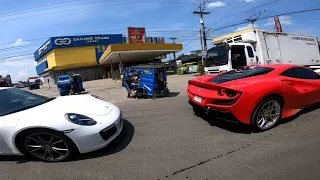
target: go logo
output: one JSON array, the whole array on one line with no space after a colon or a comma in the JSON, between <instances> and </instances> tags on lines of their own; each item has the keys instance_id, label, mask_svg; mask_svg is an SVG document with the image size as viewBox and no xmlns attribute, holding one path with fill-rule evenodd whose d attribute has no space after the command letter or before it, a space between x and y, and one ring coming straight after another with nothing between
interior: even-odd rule
<instances>
[{"instance_id":1,"label":"go logo","mask_svg":"<svg viewBox=\"0 0 320 180\"><path fill-rule=\"evenodd\" d=\"M58 38L56 39L55 39L54 43L57 45L70 45L72 41L70 38Z\"/></svg>"}]
</instances>

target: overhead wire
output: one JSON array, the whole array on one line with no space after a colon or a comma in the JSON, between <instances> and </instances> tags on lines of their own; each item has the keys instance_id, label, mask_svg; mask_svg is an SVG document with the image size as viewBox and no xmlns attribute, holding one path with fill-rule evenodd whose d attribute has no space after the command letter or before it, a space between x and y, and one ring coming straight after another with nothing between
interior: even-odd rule
<instances>
[{"instance_id":1,"label":"overhead wire","mask_svg":"<svg viewBox=\"0 0 320 180\"><path fill-rule=\"evenodd\" d=\"M160 2L154 1L150 2L152 1L137 1L133 2L125 2L119 3L107 4L103 4L94 6L90 6L74 8L61 10L50 12L42 13L26 16L9 19L5 20L1 20L0 22L7 22L15 20L23 19L32 17L37 16L39 16L51 14L65 12L71 11L84 9L89 8L101 7L108 6L124 5L133 4L152 4L167 3L171 4L176 3L189 3L194 4L193 2L179 1L166 1ZM2 16L1 18L3 18L7 16Z\"/></svg>"},{"instance_id":2,"label":"overhead wire","mask_svg":"<svg viewBox=\"0 0 320 180\"><path fill-rule=\"evenodd\" d=\"M258 18L257 20L267 19L275 16L280 16L293 14L307 12L316 11L320 10L320 8L314 8L312 9L308 9L297 11L292 12L284 13L279 14L265 17ZM239 23L233 24L213 29L216 31L228 28L239 25L244 24L249 22L241 22ZM192 40L184 46L186 47L190 44L196 40L197 40L199 39L196 39ZM9 58L7 57L0 57L0 58L4 59L2 58ZM42 39L44 38L37 38L37 40Z\"/></svg>"}]
</instances>

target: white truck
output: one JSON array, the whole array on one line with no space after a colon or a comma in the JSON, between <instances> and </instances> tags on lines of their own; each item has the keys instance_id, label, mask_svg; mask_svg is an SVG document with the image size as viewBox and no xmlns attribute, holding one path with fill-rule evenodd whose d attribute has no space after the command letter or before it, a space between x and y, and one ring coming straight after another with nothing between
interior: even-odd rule
<instances>
[{"instance_id":1,"label":"white truck","mask_svg":"<svg viewBox=\"0 0 320 180\"><path fill-rule=\"evenodd\" d=\"M215 47L208 50L208 58L206 62L205 72L208 74L214 74L232 70L244 66L255 64L294 64L312 67L319 70L320 68L320 54L318 41L316 37L275 32L266 31L257 29L253 30L241 32L233 36L228 36L217 41L214 40Z\"/></svg>"}]
</instances>

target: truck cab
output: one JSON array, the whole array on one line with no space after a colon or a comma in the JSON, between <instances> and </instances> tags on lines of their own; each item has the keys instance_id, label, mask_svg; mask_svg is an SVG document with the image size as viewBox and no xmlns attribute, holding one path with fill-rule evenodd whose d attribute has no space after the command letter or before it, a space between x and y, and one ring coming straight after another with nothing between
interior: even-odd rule
<instances>
[{"instance_id":1,"label":"truck cab","mask_svg":"<svg viewBox=\"0 0 320 180\"><path fill-rule=\"evenodd\" d=\"M205 70L206 74L212 74L238 69L239 67L256 64L294 64L308 67L313 66L320 66L320 61L319 46L317 37L293 34L282 32L277 32L255 29L248 29L236 32L231 34L215 38L212 42L215 46L207 51L208 58L206 63ZM314 68L318 72L320 69Z\"/></svg>"},{"instance_id":2,"label":"truck cab","mask_svg":"<svg viewBox=\"0 0 320 180\"><path fill-rule=\"evenodd\" d=\"M215 74L228 71L235 69L239 69L241 67L256 64L258 64L258 58L255 53L254 48L250 43L227 43L225 42L222 44L214 47L208 50L208 58L206 62L205 73L208 74Z\"/></svg>"}]
</instances>

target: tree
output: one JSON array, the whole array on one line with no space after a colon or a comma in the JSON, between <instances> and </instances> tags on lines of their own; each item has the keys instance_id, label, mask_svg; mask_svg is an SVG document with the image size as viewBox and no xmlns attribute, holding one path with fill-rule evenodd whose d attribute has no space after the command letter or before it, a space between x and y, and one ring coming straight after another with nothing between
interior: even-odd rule
<instances>
[{"instance_id":1,"label":"tree","mask_svg":"<svg viewBox=\"0 0 320 180\"><path fill-rule=\"evenodd\" d=\"M200 53L203 51L199 50L195 50L191 51L191 53L198 56L202 54Z\"/></svg>"}]
</instances>

